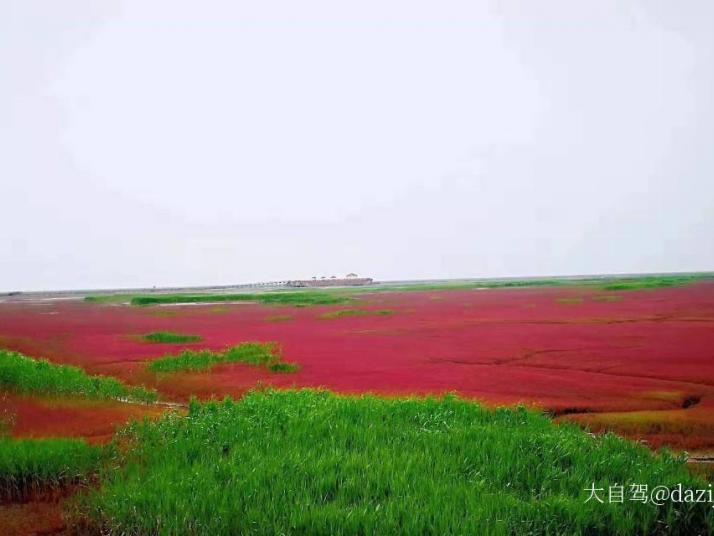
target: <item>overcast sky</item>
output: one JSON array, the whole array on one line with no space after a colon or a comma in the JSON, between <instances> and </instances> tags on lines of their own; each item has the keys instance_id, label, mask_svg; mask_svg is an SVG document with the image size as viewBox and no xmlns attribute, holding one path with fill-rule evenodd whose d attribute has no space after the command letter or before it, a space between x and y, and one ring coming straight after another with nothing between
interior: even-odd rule
<instances>
[{"instance_id":1,"label":"overcast sky","mask_svg":"<svg viewBox=\"0 0 714 536\"><path fill-rule=\"evenodd\" d=\"M714 5L713 1L541 1L537 2L421 1L182 1L2 0L0 14L0 290L19 290L217 284L354 273L388 279L714 270Z\"/></svg>"}]
</instances>

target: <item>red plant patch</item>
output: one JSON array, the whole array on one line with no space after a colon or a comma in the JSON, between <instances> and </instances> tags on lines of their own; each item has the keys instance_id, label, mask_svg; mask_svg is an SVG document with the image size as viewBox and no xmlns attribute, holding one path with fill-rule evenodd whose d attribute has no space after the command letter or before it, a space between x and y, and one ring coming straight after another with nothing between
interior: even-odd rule
<instances>
[{"instance_id":1,"label":"red plant patch","mask_svg":"<svg viewBox=\"0 0 714 536\"><path fill-rule=\"evenodd\" d=\"M111 440L116 427L120 426L132 419L140 419L146 416L158 416L164 409L163 407L124 403L113 401L94 401L75 399L28 397L5 394L0 397L0 418L4 419L12 438L83 437L92 442L102 443Z\"/></svg>"}]
</instances>

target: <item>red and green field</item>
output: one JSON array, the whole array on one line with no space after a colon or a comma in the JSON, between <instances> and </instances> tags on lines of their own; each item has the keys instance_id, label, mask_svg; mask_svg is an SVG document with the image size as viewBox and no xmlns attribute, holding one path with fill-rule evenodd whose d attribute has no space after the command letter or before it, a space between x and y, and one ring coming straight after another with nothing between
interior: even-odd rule
<instances>
[{"instance_id":1,"label":"red and green field","mask_svg":"<svg viewBox=\"0 0 714 536\"><path fill-rule=\"evenodd\" d=\"M527 403L598 426L612 426L653 443L693 449L714 448L714 284L707 281L677 287L632 291L606 291L591 287L448 290L358 293L348 303L298 308L251 303L159 306L147 307L67 301L0 304L0 346L57 363L77 365L92 374L111 375L130 383L156 387L163 399L186 402L192 396L203 398L237 397L259 384L281 387L322 387L344 393L372 392L389 395L455 393L491 404ZM279 376L265 369L239 363L218 365L208 373L185 373L164 377L146 371L147 362L184 348L220 350L245 341L277 341L286 360L300 364L299 372ZM17 409L15 434L22 435L58 435L52 417L45 426L37 401ZM201 342L148 344L141 335L164 331L201 336ZM67 431L92 436L94 423L82 431L81 420Z\"/></svg>"},{"instance_id":2,"label":"red and green field","mask_svg":"<svg viewBox=\"0 0 714 536\"><path fill-rule=\"evenodd\" d=\"M556 421L571 420L596 432L613 431L628 438L643 441L652 449L667 446L705 456L714 450L714 280L704 279L680 285L634 289L615 285L577 284L515 288L444 287L382 291L333 291L336 303L285 304L269 300L137 305L109 300L6 301L0 304L0 347L55 363L80 367L89 374L115 377L128 385L156 389L160 403L151 405L107 399L95 400L7 391L0 399L0 418L4 417L9 435L16 438L84 438L93 443L107 443L115 426L145 415L153 419L170 407L182 408L193 396L203 400L241 397L254 388L320 388L343 394L369 393L394 398L452 393L493 406L524 404L551 414ZM183 358L211 360L197 369L163 372L149 364L161 357L178 355L188 349ZM270 343L272 355L226 358L224 351L246 342ZM153 529L132 525L139 534Z\"/></svg>"}]
</instances>

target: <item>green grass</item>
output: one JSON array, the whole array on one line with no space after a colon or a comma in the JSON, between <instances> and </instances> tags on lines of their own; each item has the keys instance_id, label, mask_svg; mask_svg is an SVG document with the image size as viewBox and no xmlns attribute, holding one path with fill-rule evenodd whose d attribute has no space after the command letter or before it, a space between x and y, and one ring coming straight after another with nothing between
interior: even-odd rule
<instances>
[{"instance_id":1,"label":"green grass","mask_svg":"<svg viewBox=\"0 0 714 536\"><path fill-rule=\"evenodd\" d=\"M469 290L479 288L509 288L534 287L559 286L569 284L568 280L562 279L525 279L523 280L494 280L472 281L449 281L441 283L421 283L397 285L387 285L383 287L364 289L364 292L416 291L451 290Z\"/></svg>"},{"instance_id":2,"label":"green grass","mask_svg":"<svg viewBox=\"0 0 714 536\"><path fill-rule=\"evenodd\" d=\"M3 437L9 436L12 429L13 419L13 415L6 410L0 415L0 439L5 438Z\"/></svg>"},{"instance_id":3,"label":"green grass","mask_svg":"<svg viewBox=\"0 0 714 536\"><path fill-rule=\"evenodd\" d=\"M266 321L269 322L280 322L293 320L295 318L291 315L271 315L267 317L266 316Z\"/></svg>"},{"instance_id":4,"label":"green grass","mask_svg":"<svg viewBox=\"0 0 714 536\"><path fill-rule=\"evenodd\" d=\"M288 362L284 362L281 361L268 364L267 367L270 371L278 373L290 373L297 372L300 368L299 364Z\"/></svg>"},{"instance_id":5,"label":"green grass","mask_svg":"<svg viewBox=\"0 0 714 536\"><path fill-rule=\"evenodd\" d=\"M335 319L347 317L375 315L380 316L385 316L393 314L394 310L384 309L380 310L358 309L342 309L339 310L328 312L321 315L317 318L324 319Z\"/></svg>"},{"instance_id":6,"label":"green grass","mask_svg":"<svg viewBox=\"0 0 714 536\"><path fill-rule=\"evenodd\" d=\"M170 414L155 422L134 423L124 432L131 449L118 455L102 477L102 486L83 497L77 512L94 534L330 534L483 534L500 535L551 534L625 535L636 534L708 534L714 527L712 505L669 502L659 507L626 500L621 504L585 503L591 483L604 489L617 484L675 485L703 488L707 485L690 474L682 461L665 454L656 456L642 446L611 435L592 437L573 425L555 425L543 415L520 408L490 410L455 397L416 399L388 399L371 396L339 396L319 391L268 391L249 393L243 400L190 404L188 417Z\"/></svg>"},{"instance_id":7,"label":"green grass","mask_svg":"<svg viewBox=\"0 0 714 536\"><path fill-rule=\"evenodd\" d=\"M116 399L152 403L156 401L156 392L142 387L133 387L125 385L117 379L105 376L91 376L78 367L54 364L44 359L34 359L19 353L0 349L0 390L7 390L22 394L77 396L90 399Z\"/></svg>"},{"instance_id":8,"label":"green grass","mask_svg":"<svg viewBox=\"0 0 714 536\"><path fill-rule=\"evenodd\" d=\"M651 289L679 286L701 280L713 277L707 274L695 274L693 275L650 276L644 277L637 277L625 279L614 280L603 287L603 290L628 290Z\"/></svg>"},{"instance_id":9,"label":"green grass","mask_svg":"<svg viewBox=\"0 0 714 536\"><path fill-rule=\"evenodd\" d=\"M628 276L609 276L576 278L511 279L503 280L481 280L449 281L434 283L423 283L392 285L386 285L374 288L354 289L353 292L428 291L469 290L479 288L493 289L504 288L595 286L600 286L607 290L626 290L640 288L657 288L685 284L714 278L714 273L704 273Z\"/></svg>"},{"instance_id":10,"label":"green grass","mask_svg":"<svg viewBox=\"0 0 714 536\"><path fill-rule=\"evenodd\" d=\"M129 302L134 295L130 294L102 294L98 295L91 295L85 296L84 301L92 303L100 304L121 303Z\"/></svg>"},{"instance_id":11,"label":"green grass","mask_svg":"<svg viewBox=\"0 0 714 536\"><path fill-rule=\"evenodd\" d=\"M202 337L197 335L189 335L170 332L152 332L142 336L143 340L154 343L185 343L202 341Z\"/></svg>"},{"instance_id":12,"label":"green grass","mask_svg":"<svg viewBox=\"0 0 714 536\"><path fill-rule=\"evenodd\" d=\"M273 342L245 342L218 352L210 350L185 350L176 355L168 355L152 361L146 366L149 371L160 373L170 373L182 371L200 372L208 370L217 365L226 363L241 362L258 366L264 366L274 372L296 372L300 367L296 364L283 362L279 346Z\"/></svg>"},{"instance_id":13,"label":"green grass","mask_svg":"<svg viewBox=\"0 0 714 536\"><path fill-rule=\"evenodd\" d=\"M69 486L84 485L88 484L91 477L97 473L105 452L101 447L89 445L83 440L75 439L48 439L30 440L5 438L0 438L0 501L24 501L49 492L61 491Z\"/></svg>"},{"instance_id":14,"label":"green grass","mask_svg":"<svg viewBox=\"0 0 714 536\"><path fill-rule=\"evenodd\" d=\"M252 301L272 305L286 305L301 306L344 303L350 300L346 297L327 292L307 291L278 291L274 292L230 294L161 294L133 296L130 301L132 305L145 305L218 302L241 301Z\"/></svg>"}]
</instances>

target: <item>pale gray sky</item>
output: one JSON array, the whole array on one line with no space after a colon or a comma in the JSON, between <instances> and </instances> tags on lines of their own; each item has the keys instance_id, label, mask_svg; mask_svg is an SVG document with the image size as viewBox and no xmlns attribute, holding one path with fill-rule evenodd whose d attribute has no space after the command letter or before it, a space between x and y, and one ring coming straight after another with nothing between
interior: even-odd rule
<instances>
[{"instance_id":1,"label":"pale gray sky","mask_svg":"<svg viewBox=\"0 0 714 536\"><path fill-rule=\"evenodd\" d=\"M0 14L0 290L12 290L217 284L356 272L382 279L698 270L714 270L714 4L709 1L462 1L183 1L2 0Z\"/></svg>"}]
</instances>

